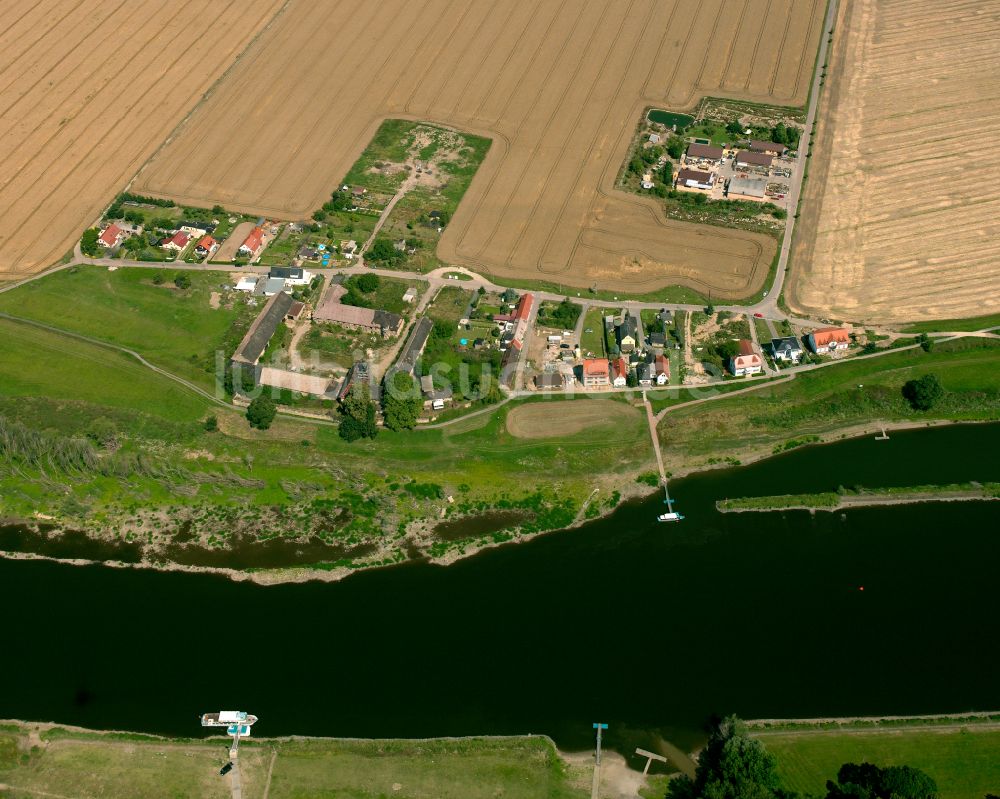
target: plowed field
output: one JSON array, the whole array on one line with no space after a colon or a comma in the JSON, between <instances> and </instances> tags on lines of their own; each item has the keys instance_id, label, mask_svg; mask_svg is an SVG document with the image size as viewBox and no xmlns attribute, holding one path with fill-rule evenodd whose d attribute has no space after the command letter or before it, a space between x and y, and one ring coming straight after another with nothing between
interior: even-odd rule
<instances>
[{"instance_id":1,"label":"plowed field","mask_svg":"<svg viewBox=\"0 0 1000 799\"><path fill-rule=\"evenodd\" d=\"M642 290L679 282L721 296L742 297L762 285L775 249L769 236L666 220L658 203L612 190L637 120L647 105L681 110L694 107L703 95L721 95L786 105L804 105L825 6L823 0L384 0L293 1L139 176L134 191L286 218L302 218L324 202L386 117L423 119L494 138L493 147L439 244L441 258L501 277L545 278L575 285Z\"/></svg>"},{"instance_id":2,"label":"plowed field","mask_svg":"<svg viewBox=\"0 0 1000 799\"><path fill-rule=\"evenodd\" d=\"M59 259L160 144L280 7L282 0L179 0L165 4L160 0L4 0L4 27L0 35L0 272L0 280L43 269Z\"/></svg>"},{"instance_id":3,"label":"plowed field","mask_svg":"<svg viewBox=\"0 0 1000 799\"><path fill-rule=\"evenodd\" d=\"M997 0L848 0L841 6L831 66L831 81L820 112L824 118L805 191L788 293L790 304L798 310L853 320L913 320L981 315L1000 312L1000 164L991 151L1000 128L1000 4Z\"/></svg>"}]
</instances>

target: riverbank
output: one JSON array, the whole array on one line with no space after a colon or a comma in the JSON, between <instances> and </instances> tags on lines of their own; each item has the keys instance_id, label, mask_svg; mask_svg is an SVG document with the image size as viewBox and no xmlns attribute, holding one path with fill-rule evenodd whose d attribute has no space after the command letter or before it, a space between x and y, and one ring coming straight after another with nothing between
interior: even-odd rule
<instances>
[{"instance_id":1,"label":"riverbank","mask_svg":"<svg viewBox=\"0 0 1000 799\"><path fill-rule=\"evenodd\" d=\"M789 510L834 511L852 508L899 505L927 502L991 501L1000 499L1000 483L963 483L937 486L933 485L868 489L839 489L838 491L808 494L792 494L717 500L716 509L723 513L764 512Z\"/></svg>"},{"instance_id":2,"label":"riverbank","mask_svg":"<svg viewBox=\"0 0 1000 799\"><path fill-rule=\"evenodd\" d=\"M543 535L564 530L569 531L605 519L624 503L645 500L660 493L661 487L651 487L644 479L648 471L619 477L604 475L591 478L597 485L581 503L572 518L558 517L561 523L549 527L534 518L531 527L517 524L439 544L434 531L442 519L467 520L474 527L479 518L498 512L490 503L454 516L437 514L437 519L416 519L408 525L404 538L383 539L378 537L363 542L372 546L364 557L332 564L241 568L170 561L164 554L177 538L174 530L190 525L189 518L174 518L172 527L162 525L168 514L156 513L160 523L149 525L140 524L125 528L126 535L112 526L89 533L89 542L112 547L128 545L131 559L57 556L38 551L0 550L0 558L16 560L45 560L76 566L103 565L120 569L136 569L218 575L239 582L247 581L264 586L315 581L333 583L356 573L408 562L425 562L445 568L491 549L525 543ZM780 446L769 444L744 453L737 465L746 466L775 458L801 447L814 447L886 433L975 423L945 420L922 421L876 421L812 436L797 447L795 438ZM834 510L871 505L909 504L919 500L899 496L850 498L824 493L746 499L749 506L759 501L762 507L733 507L740 500L719 500L715 505L721 513L774 510ZM0 541L4 525L22 525L50 541L64 535L85 535L52 516L0 520ZM694 463L669 472L672 481L734 467L733 460L714 463ZM264 546L301 551L307 542L286 537L268 539ZM212 551L219 561L240 556L224 546ZM966 496L954 497L954 501L993 499L970 491ZM517 508L519 504L505 501L500 508ZM145 528L145 537L135 536Z\"/></svg>"},{"instance_id":3,"label":"riverbank","mask_svg":"<svg viewBox=\"0 0 1000 799\"><path fill-rule=\"evenodd\" d=\"M241 740L237 765L243 795L271 799L332 792L338 795L391 796L432 796L444 799L488 799L500 795L514 799L586 799L590 768L561 757L549 737L535 735L523 737L482 737L416 740L374 740L291 737ZM230 797L233 775L219 776L219 769L228 761L227 738L180 739L121 732L99 732L76 727L8 721L0 723L0 793L88 798L102 796L168 796Z\"/></svg>"}]
</instances>

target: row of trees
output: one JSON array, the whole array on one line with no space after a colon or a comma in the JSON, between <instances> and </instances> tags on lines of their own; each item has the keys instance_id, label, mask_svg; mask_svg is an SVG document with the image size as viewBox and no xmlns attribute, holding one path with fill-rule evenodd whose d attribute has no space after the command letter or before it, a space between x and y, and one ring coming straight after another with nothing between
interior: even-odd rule
<instances>
[{"instance_id":1,"label":"row of trees","mask_svg":"<svg viewBox=\"0 0 1000 799\"><path fill-rule=\"evenodd\" d=\"M798 794L783 789L777 771L777 760L760 741L749 736L744 724L733 716L719 722L714 726L706 746L699 755L695 777L681 776L669 782L666 799L794 799ZM830 779L826 785L826 799L937 799L938 791L935 781L921 770L907 766L891 766L883 768L867 763L849 764L840 767L835 781Z\"/></svg>"}]
</instances>

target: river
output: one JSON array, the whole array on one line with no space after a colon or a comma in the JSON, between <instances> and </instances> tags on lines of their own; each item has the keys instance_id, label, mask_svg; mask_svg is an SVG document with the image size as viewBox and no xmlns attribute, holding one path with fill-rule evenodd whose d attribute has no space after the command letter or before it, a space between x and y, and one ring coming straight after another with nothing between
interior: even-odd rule
<instances>
[{"instance_id":1,"label":"river","mask_svg":"<svg viewBox=\"0 0 1000 799\"><path fill-rule=\"evenodd\" d=\"M722 515L713 508L719 497L831 490L841 484L873 486L1000 479L1000 425L967 425L894 433L887 443L865 438L798 450L749 466L698 475L672 483L671 492L687 521L657 525L660 497L625 505L605 520L517 545L493 549L446 568L418 563L353 575L341 582L259 586L210 575L72 566L40 561L0 561L5 616L0 631L0 717L55 721L89 727L198 735L198 713L238 707L259 715L258 733L380 737L546 732L567 748L588 746L592 721L610 722L609 743L624 750L662 735L684 746L694 741L710 714L734 712L746 717L937 713L1000 708L1000 617L997 613L998 503L923 504L810 515L804 511Z\"/></svg>"}]
</instances>

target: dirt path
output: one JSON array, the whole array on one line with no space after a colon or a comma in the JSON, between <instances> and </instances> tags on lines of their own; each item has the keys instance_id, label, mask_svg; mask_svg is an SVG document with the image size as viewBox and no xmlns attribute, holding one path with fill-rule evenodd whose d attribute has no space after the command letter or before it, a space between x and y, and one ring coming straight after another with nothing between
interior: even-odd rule
<instances>
[{"instance_id":1,"label":"dirt path","mask_svg":"<svg viewBox=\"0 0 1000 799\"><path fill-rule=\"evenodd\" d=\"M271 758L268 767L267 775L262 799L268 799L271 783L274 765L278 755L277 750L273 750Z\"/></svg>"}]
</instances>

